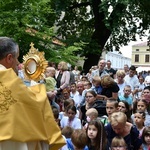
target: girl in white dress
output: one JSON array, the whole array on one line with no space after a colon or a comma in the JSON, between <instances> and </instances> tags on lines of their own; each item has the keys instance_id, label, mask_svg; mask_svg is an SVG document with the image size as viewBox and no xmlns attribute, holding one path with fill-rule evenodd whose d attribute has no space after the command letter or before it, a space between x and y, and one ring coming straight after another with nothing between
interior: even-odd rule
<instances>
[{"instance_id":1,"label":"girl in white dress","mask_svg":"<svg viewBox=\"0 0 150 150\"><path fill-rule=\"evenodd\" d=\"M81 129L82 128L81 124L81 120L76 117L76 115L77 111L75 106L71 106L67 108L67 116L64 116L61 121L60 124L61 124L61 128L64 128L65 126L69 126L73 128L74 129Z\"/></svg>"}]
</instances>

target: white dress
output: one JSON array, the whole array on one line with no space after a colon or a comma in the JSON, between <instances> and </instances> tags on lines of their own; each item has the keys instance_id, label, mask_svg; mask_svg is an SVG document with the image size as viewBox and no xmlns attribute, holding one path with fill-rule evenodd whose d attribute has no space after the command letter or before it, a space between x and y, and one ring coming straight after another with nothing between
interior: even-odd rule
<instances>
[{"instance_id":1,"label":"white dress","mask_svg":"<svg viewBox=\"0 0 150 150\"><path fill-rule=\"evenodd\" d=\"M82 128L81 121L81 120L76 117L74 118L70 124L69 125L69 120L68 122L69 118L66 116L64 116L60 122L61 126L61 128L64 128L65 126L69 126L73 128L74 129L81 129Z\"/></svg>"}]
</instances>

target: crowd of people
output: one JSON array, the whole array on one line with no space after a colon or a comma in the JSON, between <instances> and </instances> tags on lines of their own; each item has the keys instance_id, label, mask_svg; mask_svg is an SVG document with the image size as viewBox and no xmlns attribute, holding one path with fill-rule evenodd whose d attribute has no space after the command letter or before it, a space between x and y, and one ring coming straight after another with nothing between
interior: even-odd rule
<instances>
[{"instance_id":1,"label":"crowd of people","mask_svg":"<svg viewBox=\"0 0 150 150\"><path fill-rule=\"evenodd\" d=\"M55 130L58 134L60 141L56 142L59 146L54 149L65 150L146 150L150 149L150 71L146 72L137 73L135 66L124 65L122 69L115 70L111 67L111 60L100 59L98 65L92 66L87 74L82 75L77 66L74 67L74 71L68 68L67 62L61 61L56 65L56 64L50 61L45 71L45 78L41 80L37 83L37 86L44 86L46 90L45 94L49 103L46 105L47 113L44 106L40 101L36 100L37 97L42 98L42 94L35 97L35 101L33 105L37 107L42 107L38 114L43 112L47 115L43 116L49 118L48 114L53 113L53 118L49 121L45 118L39 121L46 121L46 134L42 134L42 123L36 129L41 131L41 137L37 138L38 132L34 139L20 140L14 136L14 138L2 139L0 138L0 148L3 140L19 142L26 142L27 150L33 150L37 149L29 146L30 145L36 147L37 145L42 149L53 149L51 142L55 135L51 135L49 139L49 130ZM9 38L1 37L0 40L0 54L4 53L0 58L0 70L9 70L11 67L16 72L24 85L23 88L33 88L28 83L24 77L22 68L17 59L19 55L19 49L17 44ZM32 107L28 107L27 103L25 103L26 109L31 111L30 116L34 116L35 110L36 108ZM11 105L15 106L18 100L23 98L17 96L9 106L10 110L13 109ZM12 52L7 45L11 43L15 43L14 46L17 51L17 53ZM3 77L0 81L0 85L1 89L4 85L8 88L3 82ZM32 92L24 90L32 95L30 97L34 97ZM2 116L2 108L1 104L0 117ZM24 130L28 130L24 123ZM7 136L3 133L0 137ZM55 122L53 128L51 122ZM33 121L38 121L38 115L37 118ZM32 121L28 120L30 125ZM6 72L0 71L1 74ZM29 141L35 142L30 144ZM48 137L44 137L47 133ZM19 81L18 87L21 83ZM18 148L17 150L23 150ZM4 126L5 121L3 123ZM0 126L2 126L1 122Z\"/></svg>"},{"instance_id":2,"label":"crowd of people","mask_svg":"<svg viewBox=\"0 0 150 150\"><path fill-rule=\"evenodd\" d=\"M66 139L66 145L60 149L63 150L85 149L94 150L127 150L147 150L150 146L150 132L148 130L150 127L150 71L148 72L137 73L135 66L124 65L122 69L115 70L111 66L111 61L109 60L100 59L97 66L92 66L88 73L83 75L81 73L75 65L74 70L69 70L66 62L62 61L57 65L53 63L53 67L49 62L49 68L55 69L55 73L51 76L56 82L55 86L56 93L54 97L49 97L49 101L53 108L57 108L57 115L56 119L61 130L62 130L62 134ZM45 78L45 86L47 84ZM147 131L145 134L145 130ZM73 134L77 132L77 134Z\"/></svg>"},{"instance_id":3,"label":"crowd of people","mask_svg":"<svg viewBox=\"0 0 150 150\"><path fill-rule=\"evenodd\" d=\"M77 66L71 71L68 70L66 62L60 62L57 67L53 66L57 73L53 76L57 82L61 84L56 84L57 93L55 97L55 103L59 104L58 118L60 122L59 125L63 135L66 137L66 141L70 140L66 147L61 149L69 149L69 145L74 145L80 149L80 145L82 140L77 142L76 145L71 140L73 137L71 133L69 137L65 135L62 131L69 127L75 132L80 130L81 134L86 134L85 140L87 141L84 148L82 147L81 149L97 150L101 149L114 150L120 148L120 150L124 149L133 150L148 149L150 143L145 141L145 136L143 131L150 126L150 109L149 111L150 105L149 106L150 98L150 71L137 74L135 66L124 65L122 69L116 70L111 67L111 60L105 61L104 59L100 59L97 66L92 66L87 74L81 75L80 71L77 68ZM73 77L70 81L69 74L74 73L74 80ZM150 133L145 133L147 134L147 138L150 137ZM62 79L57 76L63 76L63 79Z\"/></svg>"}]
</instances>

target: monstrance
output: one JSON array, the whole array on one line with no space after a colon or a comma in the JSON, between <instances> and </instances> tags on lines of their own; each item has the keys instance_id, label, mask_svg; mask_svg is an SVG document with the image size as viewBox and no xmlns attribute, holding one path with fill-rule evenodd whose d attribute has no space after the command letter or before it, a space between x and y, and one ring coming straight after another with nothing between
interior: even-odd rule
<instances>
[{"instance_id":1,"label":"monstrance","mask_svg":"<svg viewBox=\"0 0 150 150\"><path fill-rule=\"evenodd\" d=\"M31 42L30 46L32 47L30 48L28 53L24 56L23 57L23 61L24 69L25 77L29 80L33 80L37 82L38 81L42 80L44 78L44 74L45 70L48 65L48 63L45 58L44 55L46 54L43 52L39 52L38 49L34 48L34 44Z\"/></svg>"}]
</instances>

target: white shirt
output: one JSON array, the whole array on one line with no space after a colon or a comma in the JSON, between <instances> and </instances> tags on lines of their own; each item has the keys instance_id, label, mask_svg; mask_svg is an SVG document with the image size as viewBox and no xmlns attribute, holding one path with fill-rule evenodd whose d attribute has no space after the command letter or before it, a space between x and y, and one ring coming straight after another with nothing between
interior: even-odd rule
<instances>
[{"instance_id":1,"label":"white shirt","mask_svg":"<svg viewBox=\"0 0 150 150\"><path fill-rule=\"evenodd\" d=\"M74 95L70 93L71 98L74 100L76 108L81 102L82 100L82 94L81 96L77 90L76 93Z\"/></svg>"},{"instance_id":2,"label":"white shirt","mask_svg":"<svg viewBox=\"0 0 150 150\"><path fill-rule=\"evenodd\" d=\"M65 126L69 126L73 128L74 129L81 129L82 125L81 124L81 120L75 117L72 121L70 125L68 124L69 120L68 122L69 118L66 116L64 116L60 122L61 126L61 128L64 128Z\"/></svg>"},{"instance_id":3,"label":"white shirt","mask_svg":"<svg viewBox=\"0 0 150 150\"><path fill-rule=\"evenodd\" d=\"M131 90L134 90L137 86L138 88L139 81L136 75L135 75L132 77L131 77L128 75L126 75L124 79L126 83L126 84L131 86Z\"/></svg>"}]
</instances>

